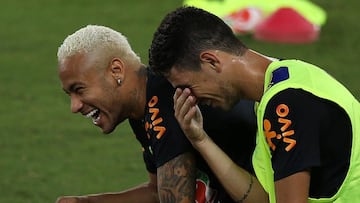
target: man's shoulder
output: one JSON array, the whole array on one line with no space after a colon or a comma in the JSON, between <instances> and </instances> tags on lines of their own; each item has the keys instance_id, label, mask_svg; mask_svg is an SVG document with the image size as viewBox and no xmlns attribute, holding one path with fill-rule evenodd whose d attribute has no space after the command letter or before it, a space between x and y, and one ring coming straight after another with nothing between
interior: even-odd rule
<instances>
[{"instance_id":1,"label":"man's shoulder","mask_svg":"<svg viewBox=\"0 0 360 203\"><path fill-rule=\"evenodd\" d=\"M167 111L173 108L173 97L175 90L167 80L163 77L155 74L149 73L147 84L146 89L147 87L146 94L146 108L156 108L160 110L164 108L166 112Z\"/></svg>"},{"instance_id":2,"label":"man's shoulder","mask_svg":"<svg viewBox=\"0 0 360 203\"><path fill-rule=\"evenodd\" d=\"M172 96L174 94L174 90L175 90L169 82L164 77L150 72L148 75L148 79L146 87L147 89L147 96L148 100L152 98L153 96L162 97L170 95Z\"/></svg>"}]
</instances>

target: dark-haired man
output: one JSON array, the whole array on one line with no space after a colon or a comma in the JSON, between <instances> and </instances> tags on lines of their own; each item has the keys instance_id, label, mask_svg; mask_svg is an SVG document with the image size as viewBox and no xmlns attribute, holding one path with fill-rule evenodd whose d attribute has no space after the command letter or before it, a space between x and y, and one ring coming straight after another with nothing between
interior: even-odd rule
<instances>
[{"instance_id":1,"label":"dark-haired man","mask_svg":"<svg viewBox=\"0 0 360 203\"><path fill-rule=\"evenodd\" d=\"M256 190L251 190L251 183L247 172L239 168L215 145L202 128L201 112L196 106L201 103L230 110L239 100L246 99L257 101L257 120L258 126L257 145L252 159L257 178L268 193L271 202L285 203L294 202L360 202L360 166L360 104L356 99L345 87L324 71L314 65L298 60L278 60L264 55L248 48L237 38L229 27L218 17L201 9L190 7L183 7L169 13L163 20L155 33L151 47L149 61L151 68L165 76L174 87L189 87L183 90L178 88L174 96L175 115L186 136L203 156L236 201L251 201L256 195ZM234 169L225 174L221 172L230 166Z\"/></svg>"}]
</instances>

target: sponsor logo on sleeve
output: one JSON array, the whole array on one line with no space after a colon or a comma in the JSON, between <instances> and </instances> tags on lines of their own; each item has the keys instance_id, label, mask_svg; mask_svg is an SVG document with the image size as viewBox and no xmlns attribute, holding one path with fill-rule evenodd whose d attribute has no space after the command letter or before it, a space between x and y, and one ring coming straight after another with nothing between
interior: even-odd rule
<instances>
[{"instance_id":1,"label":"sponsor logo on sleeve","mask_svg":"<svg viewBox=\"0 0 360 203\"><path fill-rule=\"evenodd\" d=\"M146 116L145 127L145 129L147 133L148 138L150 138L150 136L149 132L151 131L155 134L157 139L161 139L161 138L164 134L166 132L166 128L162 126L161 125L163 121L163 117L159 116L160 109L156 107L156 103L157 105L159 101L157 96L153 96L149 102L148 103L148 113L152 116Z\"/></svg>"},{"instance_id":2,"label":"sponsor logo on sleeve","mask_svg":"<svg viewBox=\"0 0 360 203\"><path fill-rule=\"evenodd\" d=\"M276 112L277 120L272 120L271 122L268 118L263 120L264 131L267 141L268 144L271 149L271 150L275 151L276 147L275 143L273 142L281 141L288 144L287 145L284 149L288 152L294 148L296 144L296 140L290 137L295 134L295 130L291 129L292 127L292 122L288 117L288 115L290 111L289 107L285 104L279 104L276 108ZM273 129L275 124L280 127L278 128L280 129Z\"/></svg>"}]
</instances>

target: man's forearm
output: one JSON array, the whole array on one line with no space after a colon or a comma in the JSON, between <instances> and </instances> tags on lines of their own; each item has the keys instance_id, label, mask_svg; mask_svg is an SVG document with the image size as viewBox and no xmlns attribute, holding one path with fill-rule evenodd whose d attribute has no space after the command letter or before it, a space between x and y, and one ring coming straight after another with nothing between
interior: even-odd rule
<instances>
[{"instance_id":1,"label":"man's forearm","mask_svg":"<svg viewBox=\"0 0 360 203\"><path fill-rule=\"evenodd\" d=\"M251 174L247 171L237 165L220 148L212 141L210 137L206 136L206 137L203 141L195 143L194 146L202 155L208 164L228 193L233 199L238 202L251 203L264 203L268 202L268 198L267 194L262 187L256 178ZM241 149L239 149L239 153L241 153Z\"/></svg>"},{"instance_id":2,"label":"man's forearm","mask_svg":"<svg viewBox=\"0 0 360 203\"><path fill-rule=\"evenodd\" d=\"M158 168L158 185L159 197L161 202L182 203L191 203L195 202L196 184L196 166L194 158L191 153L185 153L179 155L166 163L162 166Z\"/></svg>"},{"instance_id":3,"label":"man's forearm","mask_svg":"<svg viewBox=\"0 0 360 203\"><path fill-rule=\"evenodd\" d=\"M156 174L149 173L149 177L150 179L148 183L145 183L133 188L124 191L111 193L102 193L89 195L79 196L69 196L61 197L57 199L56 203L120 203L118 202L125 203L158 203L159 201L157 190L157 179Z\"/></svg>"},{"instance_id":4,"label":"man's forearm","mask_svg":"<svg viewBox=\"0 0 360 203\"><path fill-rule=\"evenodd\" d=\"M108 193L89 195L84 198L86 203L120 203L118 202L125 203L158 203L159 201L156 186L151 186L148 183L129 189L125 191L114 193Z\"/></svg>"}]
</instances>

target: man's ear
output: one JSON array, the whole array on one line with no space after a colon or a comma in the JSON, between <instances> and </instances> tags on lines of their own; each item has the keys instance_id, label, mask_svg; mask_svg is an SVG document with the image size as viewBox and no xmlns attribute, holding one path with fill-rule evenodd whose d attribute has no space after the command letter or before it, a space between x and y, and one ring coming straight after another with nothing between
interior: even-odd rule
<instances>
[{"instance_id":1,"label":"man's ear","mask_svg":"<svg viewBox=\"0 0 360 203\"><path fill-rule=\"evenodd\" d=\"M115 79L117 80L120 79L122 80L123 78L124 72L125 74L125 68L124 64L122 60L118 58L113 58L110 64L110 71L114 78Z\"/></svg>"},{"instance_id":2,"label":"man's ear","mask_svg":"<svg viewBox=\"0 0 360 203\"><path fill-rule=\"evenodd\" d=\"M218 57L215 52L215 51L208 50L200 53L200 60L203 65L205 65L205 67L209 67L214 70L218 72L222 71L221 70L220 61Z\"/></svg>"}]
</instances>

